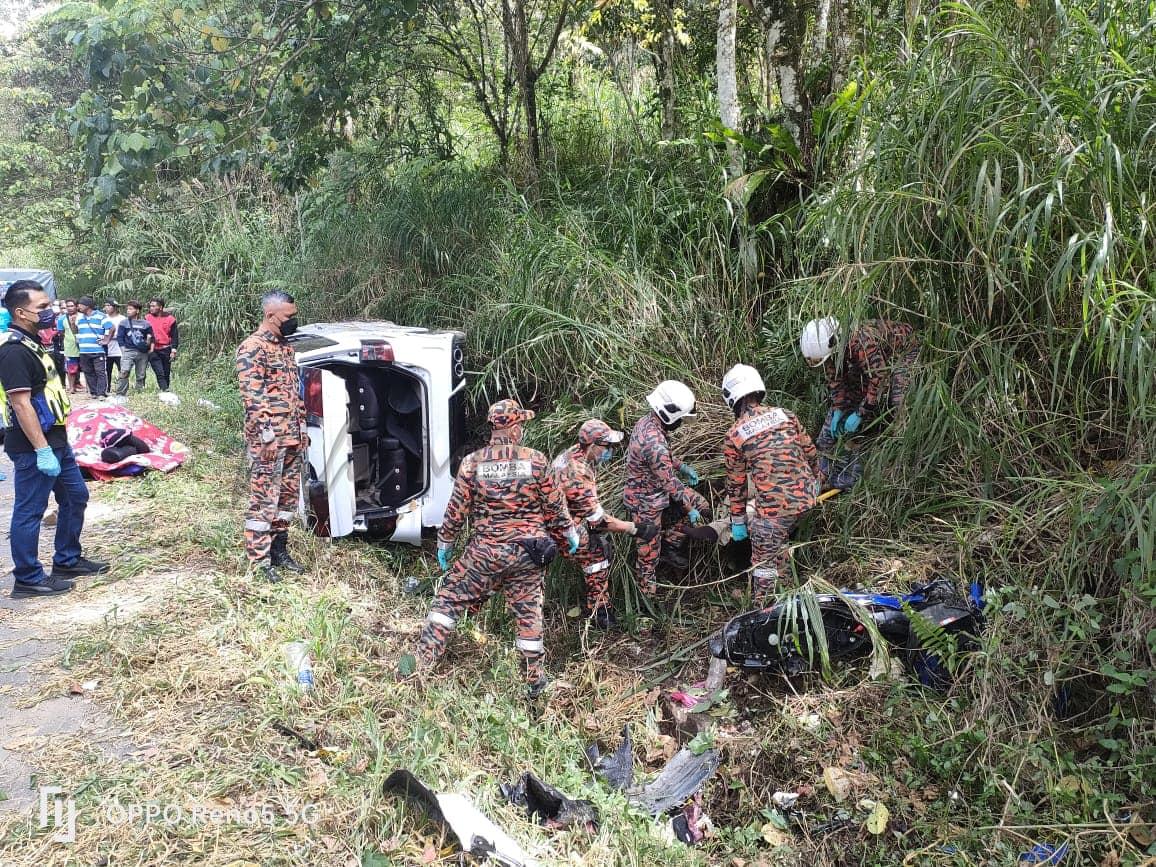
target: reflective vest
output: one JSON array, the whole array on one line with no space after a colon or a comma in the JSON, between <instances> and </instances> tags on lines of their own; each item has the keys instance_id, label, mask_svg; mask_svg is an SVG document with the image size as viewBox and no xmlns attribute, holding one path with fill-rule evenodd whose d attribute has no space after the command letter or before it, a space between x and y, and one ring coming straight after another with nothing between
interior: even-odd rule
<instances>
[{"instance_id":1,"label":"reflective vest","mask_svg":"<svg viewBox=\"0 0 1156 867\"><path fill-rule=\"evenodd\" d=\"M35 353L45 370L47 380L43 392L32 397L32 403L35 409L43 431L47 432L56 425L64 426L71 408L69 396L60 378L51 355L36 341L18 330L9 330L6 337L6 343L21 343L28 349ZM17 427L19 423L10 409L9 401L5 390L0 385L0 417L7 428Z\"/></svg>"}]
</instances>

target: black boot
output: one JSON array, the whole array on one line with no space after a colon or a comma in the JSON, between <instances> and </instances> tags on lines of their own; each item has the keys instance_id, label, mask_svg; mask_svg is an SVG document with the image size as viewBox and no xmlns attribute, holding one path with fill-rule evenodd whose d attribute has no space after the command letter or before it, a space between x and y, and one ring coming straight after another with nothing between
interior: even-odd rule
<instances>
[{"instance_id":1,"label":"black boot","mask_svg":"<svg viewBox=\"0 0 1156 867\"><path fill-rule=\"evenodd\" d=\"M544 674L540 678L527 686L527 698L532 702L542 699L549 686L549 680Z\"/></svg>"},{"instance_id":2,"label":"black boot","mask_svg":"<svg viewBox=\"0 0 1156 867\"><path fill-rule=\"evenodd\" d=\"M595 627L604 631L617 628L618 622L613 610L607 606L599 606L593 611L592 620Z\"/></svg>"},{"instance_id":3,"label":"black boot","mask_svg":"<svg viewBox=\"0 0 1156 867\"><path fill-rule=\"evenodd\" d=\"M262 578L269 583L279 583L283 580L281 576L274 567L269 562L254 565L254 575L259 578Z\"/></svg>"},{"instance_id":4,"label":"black boot","mask_svg":"<svg viewBox=\"0 0 1156 867\"><path fill-rule=\"evenodd\" d=\"M273 534L270 552L270 562L273 567L278 567L297 574L303 574L307 570L294 560L288 550L288 531L280 531Z\"/></svg>"}]
</instances>

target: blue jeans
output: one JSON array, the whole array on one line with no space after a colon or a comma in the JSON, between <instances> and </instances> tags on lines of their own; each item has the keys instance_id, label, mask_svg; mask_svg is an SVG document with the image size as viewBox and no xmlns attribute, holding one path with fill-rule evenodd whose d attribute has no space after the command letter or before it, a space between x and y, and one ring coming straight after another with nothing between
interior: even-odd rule
<instances>
[{"instance_id":1,"label":"blue jeans","mask_svg":"<svg viewBox=\"0 0 1156 867\"><path fill-rule=\"evenodd\" d=\"M50 492L54 493L59 507L55 538L54 565L71 566L82 554L80 540L89 493L71 446L53 449L61 465L61 474L54 479L37 470L35 452L10 455L14 470L14 498L10 532L11 552L14 565L13 573L15 580L25 583L40 583L47 579L38 557L40 528Z\"/></svg>"}]
</instances>

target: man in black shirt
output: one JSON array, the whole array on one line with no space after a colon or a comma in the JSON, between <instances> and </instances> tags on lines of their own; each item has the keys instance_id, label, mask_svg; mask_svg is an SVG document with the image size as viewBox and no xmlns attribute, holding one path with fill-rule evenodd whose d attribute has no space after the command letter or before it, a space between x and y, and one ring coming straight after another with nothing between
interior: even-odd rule
<instances>
[{"instance_id":1,"label":"man in black shirt","mask_svg":"<svg viewBox=\"0 0 1156 867\"><path fill-rule=\"evenodd\" d=\"M67 438L66 423L70 403L51 357L38 340L38 329L50 327L54 317L49 298L39 283L21 280L10 286L3 302L12 317L11 327L0 344L0 409L5 427L5 448L13 464L15 493L10 536L14 580L12 598L52 596L71 591L75 577L108 571L108 564L83 558L80 539L89 494ZM39 533L49 494L54 493L59 505L52 572L47 576L38 558Z\"/></svg>"}]
</instances>

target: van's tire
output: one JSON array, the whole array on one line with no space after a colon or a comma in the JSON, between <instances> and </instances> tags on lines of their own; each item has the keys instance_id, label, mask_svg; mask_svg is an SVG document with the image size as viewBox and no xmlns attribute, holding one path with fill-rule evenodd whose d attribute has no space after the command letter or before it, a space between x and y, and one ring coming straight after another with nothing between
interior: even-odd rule
<instances>
[{"instance_id":1,"label":"van's tire","mask_svg":"<svg viewBox=\"0 0 1156 867\"><path fill-rule=\"evenodd\" d=\"M367 526L366 535L369 539L377 541L387 541L396 533L397 522L395 517L391 518L377 519L369 521Z\"/></svg>"}]
</instances>

